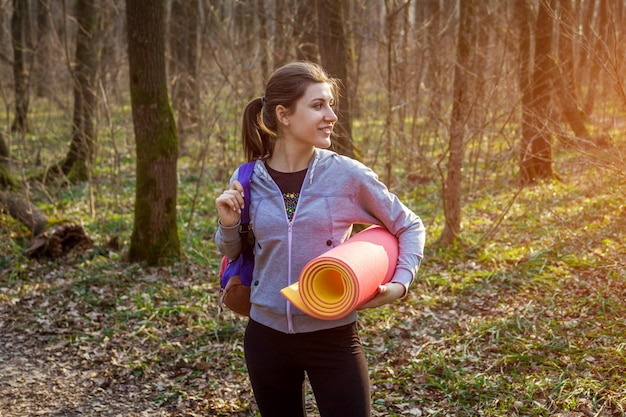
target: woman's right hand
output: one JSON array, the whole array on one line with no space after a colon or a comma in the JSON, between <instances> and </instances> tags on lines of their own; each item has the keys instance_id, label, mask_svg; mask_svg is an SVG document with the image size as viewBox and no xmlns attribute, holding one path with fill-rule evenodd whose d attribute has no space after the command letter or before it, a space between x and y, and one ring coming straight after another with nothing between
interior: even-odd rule
<instances>
[{"instance_id":1,"label":"woman's right hand","mask_svg":"<svg viewBox=\"0 0 626 417\"><path fill-rule=\"evenodd\" d=\"M244 200L244 191L243 187L239 181L235 180L230 189L226 190L219 196L215 200L220 222L223 226L233 226L239 223L242 209L246 203Z\"/></svg>"}]
</instances>

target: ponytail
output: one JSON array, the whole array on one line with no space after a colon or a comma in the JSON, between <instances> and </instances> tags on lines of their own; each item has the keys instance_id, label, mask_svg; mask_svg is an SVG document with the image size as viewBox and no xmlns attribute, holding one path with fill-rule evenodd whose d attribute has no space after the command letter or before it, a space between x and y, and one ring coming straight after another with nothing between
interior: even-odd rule
<instances>
[{"instance_id":1,"label":"ponytail","mask_svg":"<svg viewBox=\"0 0 626 417\"><path fill-rule=\"evenodd\" d=\"M252 99L244 109L242 127L242 144L245 156L248 161L252 161L272 154L274 146L274 141L275 135L267 129L263 120L264 107L265 97Z\"/></svg>"}]
</instances>

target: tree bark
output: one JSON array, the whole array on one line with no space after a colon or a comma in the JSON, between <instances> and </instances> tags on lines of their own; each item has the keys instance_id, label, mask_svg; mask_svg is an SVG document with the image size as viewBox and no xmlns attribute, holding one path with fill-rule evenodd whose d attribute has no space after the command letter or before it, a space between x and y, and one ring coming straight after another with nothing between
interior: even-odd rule
<instances>
[{"instance_id":1,"label":"tree bark","mask_svg":"<svg viewBox=\"0 0 626 417\"><path fill-rule=\"evenodd\" d=\"M256 0L256 5L259 25L258 32L258 39L260 46L261 52L260 56L261 74L263 80L267 80L270 75L270 62L269 44L270 46L268 31L268 18L266 9L265 0Z\"/></svg>"},{"instance_id":2,"label":"tree bark","mask_svg":"<svg viewBox=\"0 0 626 417\"><path fill-rule=\"evenodd\" d=\"M583 113L578 104L578 95L576 89L575 76L573 43L572 39L577 30L577 26L573 16L573 11L571 7L570 0L559 0L560 11L558 23L559 33L559 60L558 67L551 71L553 78L553 87L559 99L565 118L569 124L577 139L591 139L584 122ZM552 59L551 63L556 64Z\"/></svg>"},{"instance_id":3,"label":"tree bark","mask_svg":"<svg viewBox=\"0 0 626 417\"><path fill-rule=\"evenodd\" d=\"M72 74L74 83L74 111L72 129L72 138L69 151L61 165L62 170L72 183L86 181L89 177L89 171L91 167L95 137L94 120L96 101L95 82L98 64L96 31L97 25L97 0L78 0L76 4L76 17L78 28L76 43L75 69Z\"/></svg>"},{"instance_id":4,"label":"tree bark","mask_svg":"<svg viewBox=\"0 0 626 417\"><path fill-rule=\"evenodd\" d=\"M395 39L394 35L395 31L395 20L398 10L392 10L390 2L386 0L385 5L385 19L386 67L385 82L386 80L386 105L385 126L383 135L385 154L384 176L386 185L391 188L393 177L392 173L393 163L393 137L392 133L394 93L393 73L392 69L394 60L393 47Z\"/></svg>"},{"instance_id":5,"label":"tree bark","mask_svg":"<svg viewBox=\"0 0 626 417\"><path fill-rule=\"evenodd\" d=\"M275 0L274 28L275 32L273 38L273 64L275 68L286 64L288 59L289 53L287 44L288 34L288 4L287 0Z\"/></svg>"},{"instance_id":6,"label":"tree bark","mask_svg":"<svg viewBox=\"0 0 626 417\"><path fill-rule=\"evenodd\" d=\"M179 140L179 152L185 152L187 138L193 131L197 125L199 118L199 94L197 85L198 67L197 61L198 53L198 19L199 5L198 0L174 0L172 4L169 35L170 41L170 74L173 106L177 116L177 129Z\"/></svg>"},{"instance_id":7,"label":"tree bark","mask_svg":"<svg viewBox=\"0 0 626 417\"><path fill-rule=\"evenodd\" d=\"M583 23L583 27L587 27L588 38L587 53L586 58L589 68L589 74L588 83L589 89L585 98L584 107L585 114L592 115L595 105L596 97L604 94L603 88L604 84L602 75L602 68L601 63L605 58L603 51L608 25L608 6L606 1L597 1L597 22L595 26L593 24L593 9L585 15L586 19Z\"/></svg>"},{"instance_id":8,"label":"tree bark","mask_svg":"<svg viewBox=\"0 0 626 417\"><path fill-rule=\"evenodd\" d=\"M443 190L443 199L445 222L444 228L438 242L443 245L450 245L460 240L461 224L461 201L462 169L464 154L464 135L468 113L468 80L467 71L471 63L472 29L472 21L474 13L474 0L460 0L460 19L457 42L456 62L454 76L454 95L450 126L449 151L447 174Z\"/></svg>"},{"instance_id":9,"label":"tree bark","mask_svg":"<svg viewBox=\"0 0 626 417\"><path fill-rule=\"evenodd\" d=\"M518 85L521 96L521 129L522 133L520 158L524 158L525 150L526 146L531 143L534 132L532 128L532 99L531 76L531 70L530 66L531 58L532 14L528 5L527 0L516 0L515 5L515 15L517 18L517 23L519 36L518 79Z\"/></svg>"},{"instance_id":10,"label":"tree bark","mask_svg":"<svg viewBox=\"0 0 626 417\"><path fill-rule=\"evenodd\" d=\"M532 94L529 106L529 118L530 122L528 136L523 137L520 161L520 174L522 183L529 184L541 179L555 178L552 162L552 156L551 133L549 127L549 109L551 98L551 80L552 76L550 72L554 67L551 63L553 20L549 11L554 9L555 0L540 0L539 9L535 27L535 49L534 66L531 77L531 88Z\"/></svg>"},{"instance_id":11,"label":"tree bark","mask_svg":"<svg viewBox=\"0 0 626 417\"><path fill-rule=\"evenodd\" d=\"M15 117L11 127L11 131L25 133L28 129L28 123L27 119L29 103L29 70L28 66L32 52L29 47L28 36L29 26L28 28L29 5L29 1L19 0L13 0L13 12L11 20L11 28L13 47L13 66L14 82L15 104Z\"/></svg>"},{"instance_id":12,"label":"tree bark","mask_svg":"<svg viewBox=\"0 0 626 417\"><path fill-rule=\"evenodd\" d=\"M350 87L351 80L349 71L354 60L344 25L344 6L343 1L333 0L317 0L317 4L319 35L319 47L322 65L332 76L340 79L343 85L341 96L336 98L337 104L336 108L338 119L335 128L335 135L333 142L335 150L339 153L351 157L355 157L354 143L352 139Z\"/></svg>"},{"instance_id":13,"label":"tree bark","mask_svg":"<svg viewBox=\"0 0 626 417\"><path fill-rule=\"evenodd\" d=\"M51 22L50 11L50 4L51 0L37 0L36 28L37 32L36 41L36 53L33 62L33 67L32 71L31 82L35 96L40 97L51 98L52 94L48 71L50 62L53 44L50 39Z\"/></svg>"},{"instance_id":14,"label":"tree bark","mask_svg":"<svg viewBox=\"0 0 626 417\"><path fill-rule=\"evenodd\" d=\"M294 27L294 39L296 39L296 59L314 62L320 62L317 35L316 5L314 1L304 1L297 3L296 21Z\"/></svg>"},{"instance_id":15,"label":"tree bark","mask_svg":"<svg viewBox=\"0 0 626 417\"><path fill-rule=\"evenodd\" d=\"M9 57L9 53L11 41L7 36L10 30L7 26L9 19L7 18L8 14L8 2L6 1L0 0L0 60L8 63L12 61Z\"/></svg>"},{"instance_id":16,"label":"tree bark","mask_svg":"<svg viewBox=\"0 0 626 417\"><path fill-rule=\"evenodd\" d=\"M168 96L164 54L165 50L165 26L164 17L165 9L163 0L126 0L126 12L128 32L128 51L132 113L135 136L137 160L136 174L137 178L134 213L134 224L129 251L129 261L134 262L146 262L152 266L180 259L180 245L176 221L178 140L175 123Z\"/></svg>"}]
</instances>

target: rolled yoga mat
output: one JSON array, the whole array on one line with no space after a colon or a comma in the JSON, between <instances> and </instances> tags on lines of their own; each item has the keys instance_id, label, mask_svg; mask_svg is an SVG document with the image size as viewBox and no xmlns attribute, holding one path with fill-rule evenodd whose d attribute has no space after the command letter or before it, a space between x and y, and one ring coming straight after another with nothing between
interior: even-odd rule
<instances>
[{"instance_id":1,"label":"rolled yoga mat","mask_svg":"<svg viewBox=\"0 0 626 417\"><path fill-rule=\"evenodd\" d=\"M336 320L344 317L377 294L380 285L390 281L395 271L398 255L398 239L382 226L370 226L334 248L310 261L300 273L299 281L281 290L281 294L306 314L324 320Z\"/></svg>"}]
</instances>

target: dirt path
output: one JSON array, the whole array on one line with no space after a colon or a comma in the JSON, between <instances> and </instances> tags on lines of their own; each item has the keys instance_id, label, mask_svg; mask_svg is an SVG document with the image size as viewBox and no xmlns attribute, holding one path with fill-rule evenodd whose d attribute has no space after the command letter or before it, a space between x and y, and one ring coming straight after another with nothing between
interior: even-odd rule
<instances>
[{"instance_id":1,"label":"dirt path","mask_svg":"<svg viewBox=\"0 0 626 417\"><path fill-rule=\"evenodd\" d=\"M122 417L157 416L167 416L166 412L142 397L142 387L124 380L117 380L107 373L107 369L100 369L89 360L87 352L83 355L72 348L64 345L51 343L56 337L26 332L11 328L0 314L0 417L51 416L118 416Z\"/></svg>"}]
</instances>

